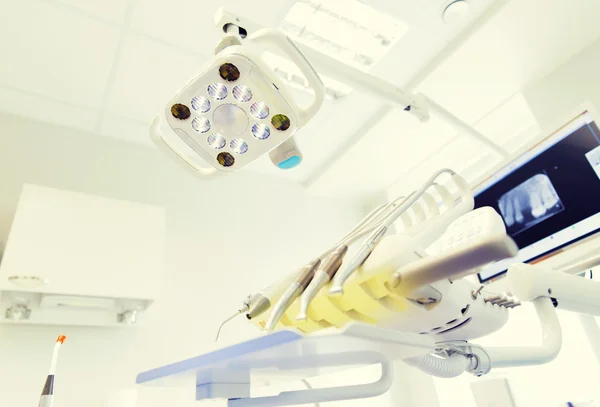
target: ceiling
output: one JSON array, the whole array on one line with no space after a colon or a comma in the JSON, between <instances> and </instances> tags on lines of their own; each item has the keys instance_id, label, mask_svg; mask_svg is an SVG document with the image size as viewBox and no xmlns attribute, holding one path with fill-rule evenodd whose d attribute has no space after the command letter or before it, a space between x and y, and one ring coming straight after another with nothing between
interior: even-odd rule
<instances>
[{"instance_id":1,"label":"ceiling","mask_svg":"<svg viewBox=\"0 0 600 407\"><path fill-rule=\"evenodd\" d=\"M0 110L42 121L61 124L85 130L85 134L114 137L152 147L148 134L148 125L153 117L171 97L210 57L219 36L212 19L216 9L223 6L263 26L278 26L294 0L238 0L222 1L180 0L176 2L164 0L1 0L4 12L0 17L0 48L3 54L0 69ZM525 84L555 67L600 36L596 15L600 15L600 3L595 0L575 0L571 2L551 2L539 0L472 0L469 14L458 23L449 26L442 21L441 14L449 0L412 1L362 0L365 4L395 17L409 26L408 32L371 72L397 86L412 85L508 150L515 149L514 138L522 133L533 134L537 125L519 92ZM304 184L313 192L362 199L377 191L415 180L443 164L473 173L485 170L495 159L481 144L433 117L428 124L418 123L413 117L374 98L354 92L340 100L328 100L315 119L299 131L296 138L305 158L302 167L287 171L276 170L266 158L253 163L248 170L282 176ZM417 78L433 58L475 21L491 9L496 13L426 78ZM301 100L306 95L295 93Z\"/></svg>"}]
</instances>

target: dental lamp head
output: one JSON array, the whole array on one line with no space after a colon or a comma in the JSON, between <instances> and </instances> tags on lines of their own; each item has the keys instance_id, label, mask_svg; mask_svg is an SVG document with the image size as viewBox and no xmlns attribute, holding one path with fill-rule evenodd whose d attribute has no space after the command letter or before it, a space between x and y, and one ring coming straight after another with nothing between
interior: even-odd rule
<instances>
[{"instance_id":1,"label":"dental lamp head","mask_svg":"<svg viewBox=\"0 0 600 407\"><path fill-rule=\"evenodd\" d=\"M151 137L158 147L175 161L197 177L206 179L237 171L257 159L268 154L275 165L282 169L293 168L301 162L302 156L293 139L294 134L318 112L324 100L325 88L320 78L310 63L292 41L282 32L272 29L261 29L247 36L247 30L233 23L227 23L226 15L218 14L217 24L225 30L225 36L216 49L217 53L206 65L199 74L180 90L167 104L162 112L154 118L150 131ZM256 46L262 49L275 49L296 64L306 78L315 94L309 106L299 106L286 87L282 84L273 70L251 46ZM193 160L176 146L184 142L194 153Z\"/></svg>"}]
</instances>

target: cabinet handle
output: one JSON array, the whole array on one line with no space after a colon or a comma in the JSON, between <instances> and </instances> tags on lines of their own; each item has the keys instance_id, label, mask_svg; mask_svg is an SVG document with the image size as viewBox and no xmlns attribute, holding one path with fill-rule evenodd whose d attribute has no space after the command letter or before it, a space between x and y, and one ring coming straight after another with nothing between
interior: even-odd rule
<instances>
[{"instance_id":1,"label":"cabinet handle","mask_svg":"<svg viewBox=\"0 0 600 407\"><path fill-rule=\"evenodd\" d=\"M48 280L42 277L38 276L9 276L8 281L13 284L23 287L34 287L48 284Z\"/></svg>"}]
</instances>

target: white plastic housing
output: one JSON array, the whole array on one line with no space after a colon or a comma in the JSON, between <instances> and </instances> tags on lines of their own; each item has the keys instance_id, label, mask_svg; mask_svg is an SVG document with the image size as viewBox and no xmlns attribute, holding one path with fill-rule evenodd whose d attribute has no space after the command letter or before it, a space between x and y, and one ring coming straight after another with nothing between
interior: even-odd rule
<instances>
[{"instance_id":1,"label":"white plastic housing","mask_svg":"<svg viewBox=\"0 0 600 407\"><path fill-rule=\"evenodd\" d=\"M5 310L16 303L25 303L31 310L30 319L21 322L52 324L117 325L117 314L132 309L145 310L156 298L161 282L165 226L165 212L162 208L32 185L24 184L0 267L0 321L6 321Z\"/></svg>"},{"instance_id":2,"label":"white plastic housing","mask_svg":"<svg viewBox=\"0 0 600 407\"><path fill-rule=\"evenodd\" d=\"M558 304L556 308L593 315L600 316L600 282L574 275L547 269L540 265L532 265L519 263L510 267L508 273L508 282L513 294L523 301L532 301L539 297L554 298Z\"/></svg>"},{"instance_id":3,"label":"white plastic housing","mask_svg":"<svg viewBox=\"0 0 600 407\"><path fill-rule=\"evenodd\" d=\"M509 309L483 301L487 295L480 295L473 298L472 293L477 290L479 286L465 279L461 279L451 283L447 278L429 285L410 298L430 295L439 301L431 305L422 305L412 300L409 310L402 312L395 313L393 317L385 321L380 321L380 326L404 332L413 332L427 334L433 337L436 342L473 339L490 334L500 329L507 322ZM421 259L414 249L415 242L409 235L387 235L376 248L360 269L361 274L367 274L387 271L390 275L396 270L408 267Z\"/></svg>"},{"instance_id":4,"label":"white plastic housing","mask_svg":"<svg viewBox=\"0 0 600 407\"><path fill-rule=\"evenodd\" d=\"M476 273L478 268L492 262L515 256L518 252L518 248L512 239L506 235L505 227L499 215L490 206L477 209L462 216L449 225L439 242L440 251L436 255L422 258L399 269L396 275L399 280L398 290L408 295L413 291L432 283L446 279L457 280L468 275Z\"/></svg>"},{"instance_id":5,"label":"white plastic housing","mask_svg":"<svg viewBox=\"0 0 600 407\"><path fill-rule=\"evenodd\" d=\"M469 340L485 336L495 332L503 327L508 320L509 310L500 306L485 302L483 295L473 298L472 292L477 289L476 285L466 280L461 280L451 283L447 280L433 284L430 288L436 291L441 301L433 306L425 306L413 303L410 309L404 312L398 313L393 318L380 324L381 326L404 332L412 332L426 334L432 337L437 342L460 340Z\"/></svg>"},{"instance_id":6,"label":"white plastic housing","mask_svg":"<svg viewBox=\"0 0 600 407\"><path fill-rule=\"evenodd\" d=\"M307 106L299 106L271 68L246 45L231 45L219 52L198 75L179 91L154 120L149 134L160 149L193 174L201 178L210 178L221 174L238 170L282 144L317 113L324 100L324 86L316 72L292 41L282 33L276 30L263 29L248 37L245 41L265 47L277 47L297 65L306 77L315 93L312 102ZM234 65L239 71L239 78L229 81L221 76L219 69L225 63ZM177 103L189 107L191 115L182 119L176 118L170 109ZM209 111L194 110L192 101L196 96L210 100ZM250 107L256 102L265 103L269 111L264 117L253 114ZM234 98L235 86L246 87L251 90L251 99ZM285 115L289 120L289 127L277 129L272 120L278 114ZM208 90L211 84L224 85L227 91L218 97L212 97ZM194 152L199 160L192 160L176 145L182 141ZM247 147L243 153L231 146L232 140L243 140ZM218 134L224 138L226 143L208 143L208 137ZM255 125L268 128L268 136L263 132L252 132ZM224 166L222 154L230 154L234 159L232 165L229 159ZM209 126L194 126L194 120L204 122L208 120Z\"/></svg>"},{"instance_id":7,"label":"white plastic housing","mask_svg":"<svg viewBox=\"0 0 600 407\"><path fill-rule=\"evenodd\" d=\"M204 160L220 171L229 172L237 170L268 152L294 134L299 127L297 110L288 101L273 78L268 76L269 71L263 67L260 59L241 46L231 46L219 53L205 70L179 92L166 106L163 114L170 129ZM240 117L246 122L240 132L229 133L218 128L215 122L215 113L229 108L239 112ZM228 82L219 76L219 66L229 62L239 68L240 76L236 81ZM190 108L192 114L188 120L177 120L171 113L171 106L177 103L184 104ZM212 83L224 84L228 92L223 100L219 100L209 97L207 90ZM265 102L270 112L264 119L257 119L250 113L250 107L255 102ZM252 98L246 102L237 102L232 93L235 86L246 86L252 91ZM197 96L204 97L210 101L211 107L205 114L192 109L192 99ZM270 123L275 114L282 114L290 118L290 127L284 131L278 130ZM227 143L223 148L215 149L206 142L209 135L219 133L225 137ZM243 154L237 154L228 146L233 139L243 139L248 145L248 151ZM210 120L211 128L207 132L201 133L194 130L192 124L194 118ZM270 133L269 137L262 140L252 135L252 128L255 124L268 126ZM228 152L236 158L233 166L225 167L217 162L217 155L223 152ZM239 119L232 116L231 120Z\"/></svg>"}]
</instances>

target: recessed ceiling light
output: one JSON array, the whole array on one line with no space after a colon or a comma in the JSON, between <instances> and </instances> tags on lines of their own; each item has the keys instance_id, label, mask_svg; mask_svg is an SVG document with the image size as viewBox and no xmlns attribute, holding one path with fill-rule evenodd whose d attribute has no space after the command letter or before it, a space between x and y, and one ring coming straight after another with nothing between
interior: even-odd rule
<instances>
[{"instance_id":1,"label":"recessed ceiling light","mask_svg":"<svg viewBox=\"0 0 600 407\"><path fill-rule=\"evenodd\" d=\"M462 19L469 11L469 4L467 0L457 0L450 3L444 10L442 16L443 21L447 24L452 24L456 23Z\"/></svg>"}]
</instances>

